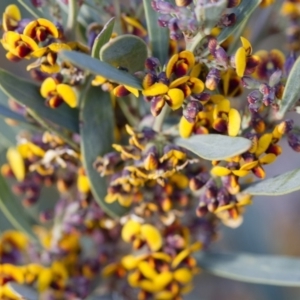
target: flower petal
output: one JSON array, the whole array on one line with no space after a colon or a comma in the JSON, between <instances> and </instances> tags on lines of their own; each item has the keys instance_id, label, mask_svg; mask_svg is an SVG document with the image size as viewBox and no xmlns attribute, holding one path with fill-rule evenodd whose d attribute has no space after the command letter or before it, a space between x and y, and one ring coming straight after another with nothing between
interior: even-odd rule
<instances>
[{"instance_id":1,"label":"flower petal","mask_svg":"<svg viewBox=\"0 0 300 300\"><path fill-rule=\"evenodd\" d=\"M172 110L176 110L180 108L182 105L185 98L184 94L182 91L182 90L175 88L168 90L168 94L169 98L166 101L169 106L170 106Z\"/></svg>"},{"instance_id":2,"label":"flower petal","mask_svg":"<svg viewBox=\"0 0 300 300\"><path fill-rule=\"evenodd\" d=\"M236 109L231 108L229 112L228 119L228 135L234 137L239 133L241 122L241 117L239 113Z\"/></svg>"},{"instance_id":3,"label":"flower petal","mask_svg":"<svg viewBox=\"0 0 300 300\"><path fill-rule=\"evenodd\" d=\"M55 80L53 78L49 77L43 81L43 82L41 86L40 92L43 97L46 98L51 94L51 93L56 92L56 88L57 84Z\"/></svg>"},{"instance_id":4,"label":"flower petal","mask_svg":"<svg viewBox=\"0 0 300 300\"><path fill-rule=\"evenodd\" d=\"M75 108L77 105L77 97L75 92L73 88L70 86L66 84L58 84L56 88L57 92L62 99L72 108Z\"/></svg>"},{"instance_id":5,"label":"flower petal","mask_svg":"<svg viewBox=\"0 0 300 300\"><path fill-rule=\"evenodd\" d=\"M162 247L163 241L162 237L158 229L153 226L149 224L145 224L140 227L141 232L141 235L143 238L147 243L149 247L152 251L157 251Z\"/></svg>"},{"instance_id":6,"label":"flower petal","mask_svg":"<svg viewBox=\"0 0 300 300\"><path fill-rule=\"evenodd\" d=\"M7 152L7 159L9 164L11 168L13 173L18 181L21 182L24 180L26 172L25 169L25 164L23 158L20 153L16 148L9 148Z\"/></svg>"},{"instance_id":7,"label":"flower petal","mask_svg":"<svg viewBox=\"0 0 300 300\"><path fill-rule=\"evenodd\" d=\"M158 275L154 268L151 266L149 262L145 261L141 261L138 265L138 268L142 274L145 278L153 280Z\"/></svg>"},{"instance_id":8,"label":"flower petal","mask_svg":"<svg viewBox=\"0 0 300 300\"><path fill-rule=\"evenodd\" d=\"M205 86L204 85L203 81L195 77L191 77L189 81L192 84L191 89L193 94L197 94L201 93L204 89Z\"/></svg>"},{"instance_id":9,"label":"flower petal","mask_svg":"<svg viewBox=\"0 0 300 300\"><path fill-rule=\"evenodd\" d=\"M174 69L174 67L177 61L178 61L178 56L179 58L178 54L174 54L170 59L166 67L166 77L169 78L170 78L171 75Z\"/></svg>"},{"instance_id":10,"label":"flower petal","mask_svg":"<svg viewBox=\"0 0 300 300\"><path fill-rule=\"evenodd\" d=\"M236 72L239 77L242 77L244 74L246 66L246 51L243 47L239 47L235 54L235 58Z\"/></svg>"},{"instance_id":11,"label":"flower petal","mask_svg":"<svg viewBox=\"0 0 300 300\"><path fill-rule=\"evenodd\" d=\"M170 89L173 88L177 87L182 84L186 83L189 79L191 77L187 76L183 76L181 77L176 79L170 83L169 87Z\"/></svg>"},{"instance_id":12,"label":"flower petal","mask_svg":"<svg viewBox=\"0 0 300 300\"><path fill-rule=\"evenodd\" d=\"M43 18L39 18L38 20L37 18L38 25L41 26L45 27L48 31L54 38L58 38L59 36L59 32L57 28L52 22L47 19Z\"/></svg>"},{"instance_id":13,"label":"flower petal","mask_svg":"<svg viewBox=\"0 0 300 300\"><path fill-rule=\"evenodd\" d=\"M212 175L217 176L226 176L230 174L231 172L232 171L228 169L228 168L220 166L216 166L212 168L211 173Z\"/></svg>"},{"instance_id":14,"label":"flower petal","mask_svg":"<svg viewBox=\"0 0 300 300\"><path fill-rule=\"evenodd\" d=\"M179 59L184 59L187 63L189 69L193 67L195 63L195 58L193 52L186 50L181 52L180 51L178 59L181 60Z\"/></svg>"},{"instance_id":15,"label":"flower petal","mask_svg":"<svg viewBox=\"0 0 300 300\"><path fill-rule=\"evenodd\" d=\"M256 151L255 154L257 157L259 156L267 150L272 140L273 136L271 133L268 133L261 136L258 141L258 146Z\"/></svg>"},{"instance_id":16,"label":"flower petal","mask_svg":"<svg viewBox=\"0 0 300 300\"><path fill-rule=\"evenodd\" d=\"M192 280L193 276L192 272L187 268L180 268L174 272L174 279L183 284L187 284L188 283Z\"/></svg>"},{"instance_id":17,"label":"flower petal","mask_svg":"<svg viewBox=\"0 0 300 300\"><path fill-rule=\"evenodd\" d=\"M259 162L262 164L269 164L273 163L276 159L277 157L276 155L272 153L269 153L263 156L264 157L259 158Z\"/></svg>"},{"instance_id":18,"label":"flower petal","mask_svg":"<svg viewBox=\"0 0 300 300\"><path fill-rule=\"evenodd\" d=\"M180 120L179 127L179 133L182 138L188 138L192 133L195 123L190 123L183 115Z\"/></svg>"},{"instance_id":19,"label":"flower petal","mask_svg":"<svg viewBox=\"0 0 300 300\"><path fill-rule=\"evenodd\" d=\"M127 85L125 85L125 88L136 97L138 98L139 96L139 90L135 88L131 87Z\"/></svg>"},{"instance_id":20,"label":"flower petal","mask_svg":"<svg viewBox=\"0 0 300 300\"><path fill-rule=\"evenodd\" d=\"M242 45L246 52L247 57L248 56L252 54L252 47L250 41L245 38L241 36L240 38L242 43Z\"/></svg>"},{"instance_id":21,"label":"flower petal","mask_svg":"<svg viewBox=\"0 0 300 300\"><path fill-rule=\"evenodd\" d=\"M168 86L162 83L154 83L154 84L142 92L144 96L156 96L165 94L169 90Z\"/></svg>"},{"instance_id":22,"label":"flower petal","mask_svg":"<svg viewBox=\"0 0 300 300\"><path fill-rule=\"evenodd\" d=\"M121 234L122 238L125 242L131 242L132 238L136 235L140 233L141 228L141 224L140 223L133 220L130 220L123 226Z\"/></svg>"}]
</instances>

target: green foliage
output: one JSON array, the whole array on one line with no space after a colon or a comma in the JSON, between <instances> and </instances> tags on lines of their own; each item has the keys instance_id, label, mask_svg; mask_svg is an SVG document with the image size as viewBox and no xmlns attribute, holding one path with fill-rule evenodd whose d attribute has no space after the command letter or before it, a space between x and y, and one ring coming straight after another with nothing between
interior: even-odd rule
<instances>
[{"instance_id":1,"label":"green foliage","mask_svg":"<svg viewBox=\"0 0 300 300\"><path fill-rule=\"evenodd\" d=\"M26 80L20 78L0 68L0 87L3 92L9 97L17 101L19 104L24 105L35 112L40 116L56 124L73 132L78 132L79 128L78 121L78 109L72 109L64 104L59 108L54 110L48 107L44 103L44 98L40 94L38 86Z\"/></svg>"},{"instance_id":2,"label":"green foliage","mask_svg":"<svg viewBox=\"0 0 300 300\"><path fill-rule=\"evenodd\" d=\"M252 15L255 10L259 5L261 2L261 0L253 0L249 1L242 1L240 5L233 11L235 14L237 18L233 26L228 27L224 28L218 36L217 39L219 43L221 43L227 39L230 35L235 35L236 33L243 24L244 21Z\"/></svg>"},{"instance_id":3,"label":"green foliage","mask_svg":"<svg viewBox=\"0 0 300 300\"><path fill-rule=\"evenodd\" d=\"M32 288L28 286L21 285L13 282L12 281L9 285L10 288L22 299L31 300L38 300L39 298L37 291Z\"/></svg>"},{"instance_id":4,"label":"green foliage","mask_svg":"<svg viewBox=\"0 0 300 300\"><path fill-rule=\"evenodd\" d=\"M58 54L63 59L69 61L80 68L87 70L96 75L102 76L113 82L130 86L142 90L141 81L134 77L130 74L124 71L119 70L108 64L100 61L86 54L80 53L73 51L63 51Z\"/></svg>"},{"instance_id":5,"label":"green foliage","mask_svg":"<svg viewBox=\"0 0 300 300\"><path fill-rule=\"evenodd\" d=\"M300 169L297 169L290 171L268 179L261 181L256 182L249 185L243 189L243 192L248 193L252 195L261 195L274 196L288 194L298 190L300 190Z\"/></svg>"},{"instance_id":6,"label":"green foliage","mask_svg":"<svg viewBox=\"0 0 300 300\"><path fill-rule=\"evenodd\" d=\"M278 119L279 119L283 118L286 113L294 106L299 99L300 89L299 81L300 75L300 58L298 58L296 62L294 64L291 70L287 81L285 87L282 100L280 109L277 115Z\"/></svg>"},{"instance_id":7,"label":"green foliage","mask_svg":"<svg viewBox=\"0 0 300 300\"><path fill-rule=\"evenodd\" d=\"M300 283L299 279L300 275L300 260L295 258L279 256L237 253L217 253L203 252L196 255L196 258L202 269L214 275L230 279L254 283L283 286L296 287L300 287Z\"/></svg>"},{"instance_id":8,"label":"green foliage","mask_svg":"<svg viewBox=\"0 0 300 300\"><path fill-rule=\"evenodd\" d=\"M21 115L11 110L3 105L0 104L0 115L4 116L3 117L12 119L16 121L27 123L28 121Z\"/></svg>"},{"instance_id":9,"label":"green foliage","mask_svg":"<svg viewBox=\"0 0 300 300\"><path fill-rule=\"evenodd\" d=\"M97 36L94 42L91 53L91 56L95 58L100 58L100 51L103 46L109 41L113 32L114 25L115 21L115 18L111 18L104 26L100 33Z\"/></svg>"},{"instance_id":10,"label":"green foliage","mask_svg":"<svg viewBox=\"0 0 300 300\"><path fill-rule=\"evenodd\" d=\"M98 172L94 169L93 164L97 157L103 155L111 150L111 146L113 142L114 126L114 114L112 108L111 100L109 94L102 91L101 88L89 87L87 91L83 95L81 112L80 117L82 124L80 129L81 137L81 147L83 159L83 163L90 181L92 192L97 202L107 214L113 217L117 217L123 215L127 210L119 205L118 203L109 204L104 201L107 192L106 179L100 176Z\"/></svg>"},{"instance_id":11,"label":"green foliage","mask_svg":"<svg viewBox=\"0 0 300 300\"><path fill-rule=\"evenodd\" d=\"M10 189L2 175L0 175L0 211L2 211L11 224L18 230L22 231L30 238L34 241L38 240L37 239L32 230L32 224L30 220L26 214L20 202L17 201L13 195Z\"/></svg>"},{"instance_id":12,"label":"green foliage","mask_svg":"<svg viewBox=\"0 0 300 300\"><path fill-rule=\"evenodd\" d=\"M167 62L168 56L168 48L165 42L169 40L169 31L167 28L163 28L158 25L158 13L153 10L151 6L151 1L147 0L143 0L144 9L146 18L147 27L149 38L151 48L152 52L152 56L157 57L160 61L162 64Z\"/></svg>"},{"instance_id":13,"label":"green foliage","mask_svg":"<svg viewBox=\"0 0 300 300\"><path fill-rule=\"evenodd\" d=\"M207 135L195 135L187 139L177 138L175 141L176 144L185 148L191 151L202 158L209 160L220 160L235 156L244 152L248 150L251 146L251 141L247 139L240 137L232 137L216 134L211 134Z\"/></svg>"},{"instance_id":14,"label":"green foliage","mask_svg":"<svg viewBox=\"0 0 300 300\"><path fill-rule=\"evenodd\" d=\"M30 0L18 0L18 3L22 5L28 12L31 15L35 18L43 18L44 16L42 12L38 9L34 7Z\"/></svg>"},{"instance_id":15,"label":"green foliage","mask_svg":"<svg viewBox=\"0 0 300 300\"><path fill-rule=\"evenodd\" d=\"M145 42L140 38L133 35L127 34L116 37L109 42L102 46L100 53L100 59L105 62L117 68L125 68L131 73L143 70L145 61L147 57L147 46Z\"/></svg>"}]
</instances>

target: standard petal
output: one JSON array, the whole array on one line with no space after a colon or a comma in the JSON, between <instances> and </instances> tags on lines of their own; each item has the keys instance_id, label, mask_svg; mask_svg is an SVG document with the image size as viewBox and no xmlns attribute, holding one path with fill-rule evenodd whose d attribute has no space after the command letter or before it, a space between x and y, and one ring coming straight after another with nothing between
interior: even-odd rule
<instances>
[{"instance_id":1,"label":"standard petal","mask_svg":"<svg viewBox=\"0 0 300 300\"><path fill-rule=\"evenodd\" d=\"M241 124L241 117L239 112L238 111L238 110L231 108L228 115L228 135L233 137L237 136L237 135L239 132Z\"/></svg>"},{"instance_id":2,"label":"standard petal","mask_svg":"<svg viewBox=\"0 0 300 300\"><path fill-rule=\"evenodd\" d=\"M168 90L168 96L169 96L167 100L166 101L173 111L174 110L179 109L182 105L185 98L184 94L182 91L182 90L175 88Z\"/></svg>"},{"instance_id":3,"label":"standard petal","mask_svg":"<svg viewBox=\"0 0 300 300\"><path fill-rule=\"evenodd\" d=\"M235 58L235 62L237 75L240 77L242 77L244 74L246 66L246 50L242 47L241 47L236 51Z\"/></svg>"},{"instance_id":4,"label":"standard petal","mask_svg":"<svg viewBox=\"0 0 300 300\"><path fill-rule=\"evenodd\" d=\"M57 83L56 82L53 78L49 77L48 78L44 80L41 86L40 91L41 95L45 98L47 98L51 93L56 92Z\"/></svg>"},{"instance_id":5,"label":"standard petal","mask_svg":"<svg viewBox=\"0 0 300 300\"><path fill-rule=\"evenodd\" d=\"M123 226L121 235L123 240L126 242L131 242L132 239L135 235L140 233L141 228L141 224L139 222L132 220L130 220Z\"/></svg>"},{"instance_id":6,"label":"standard petal","mask_svg":"<svg viewBox=\"0 0 300 300\"><path fill-rule=\"evenodd\" d=\"M25 177L25 164L23 158L20 153L16 148L9 148L7 152L7 159L10 166L16 178L19 182L23 181Z\"/></svg>"},{"instance_id":7,"label":"standard petal","mask_svg":"<svg viewBox=\"0 0 300 300\"><path fill-rule=\"evenodd\" d=\"M73 88L70 86L66 84L58 84L56 88L57 92L62 99L72 108L75 108L77 105L77 97L75 92Z\"/></svg>"},{"instance_id":8,"label":"standard petal","mask_svg":"<svg viewBox=\"0 0 300 300\"><path fill-rule=\"evenodd\" d=\"M145 224L141 226L141 235L143 238L147 243L149 247L152 251L158 251L162 246L163 242L162 237L158 229L153 226L149 224Z\"/></svg>"},{"instance_id":9,"label":"standard petal","mask_svg":"<svg viewBox=\"0 0 300 300\"><path fill-rule=\"evenodd\" d=\"M166 94L169 89L170 88L166 85L162 83L154 83L154 84L142 92L144 96L150 96L150 97Z\"/></svg>"},{"instance_id":10,"label":"standard petal","mask_svg":"<svg viewBox=\"0 0 300 300\"><path fill-rule=\"evenodd\" d=\"M179 133L182 138L188 138L192 133L193 129L195 125L195 123L190 123L183 115L180 120L179 127Z\"/></svg>"}]
</instances>

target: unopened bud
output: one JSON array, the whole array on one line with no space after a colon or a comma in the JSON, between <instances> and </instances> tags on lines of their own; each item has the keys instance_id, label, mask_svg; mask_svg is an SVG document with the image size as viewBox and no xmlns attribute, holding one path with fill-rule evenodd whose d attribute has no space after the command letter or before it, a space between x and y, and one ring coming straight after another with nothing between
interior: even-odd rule
<instances>
[{"instance_id":1,"label":"unopened bud","mask_svg":"<svg viewBox=\"0 0 300 300\"><path fill-rule=\"evenodd\" d=\"M185 108L183 110L183 115L188 121L192 123L196 121L196 118L198 114L203 108L202 104L200 102L196 101L189 101Z\"/></svg>"},{"instance_id":2,"label":"unopened bud","mask_svg":"<svg viewBox=\"0 0 300 300\"><path fill-rule=\"evenodd\" d=\"M206 78L205 85L209 90L215 90L217 87L221 78L220 73L220 71L218 69L212 68L209 72Z\"/></svg>"}]
</instances>

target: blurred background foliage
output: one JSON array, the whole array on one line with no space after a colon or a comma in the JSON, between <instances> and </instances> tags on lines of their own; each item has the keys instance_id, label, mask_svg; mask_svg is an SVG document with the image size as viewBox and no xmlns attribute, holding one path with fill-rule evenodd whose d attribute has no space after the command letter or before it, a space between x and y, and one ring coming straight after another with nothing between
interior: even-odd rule
<instances>
[{"instance_id":1,"label":"blurred background foliage","mask_svg":"<svg viewBox=\"0 0 300 300\"><path fill-rule=\"evenodd\" d=\"M212 249L227 251L263 254L286 255L300 257L300 191L283 196L269 197L258 196L254 198L254 204L248 208L244 218L244 223L236 229L221 227L218 241L214 243ZM195 290L185 299L213 300L217 299L228 300L291 300L300 299L300 288L280 287L238 282L202 273L195 280ZM287 144L286 140L281 140L284 155L279 156L276 164L267 165L267 173L269 177L300 167L299 154L293 151ZM0 116L0 164L4 163L6 152L5 147L14 141L14 133L21 128L9 128ZM260 40L254 47L254 52L262 49L269 50L275 48L285 51L284 46L284 36L274 34L269 37ZM254 14L248 26L249 30L250 40L257 38L257 34L263 30L260 20L270 13L274 6ZM18 76L29 76L24 67L29 62L22 62L13 64L6 60L3 48L0 46L0 68L4 68L18 74ZM54 190L44 189L38 205L45 208L53 205L53 201L57 198ZM8 229L12 226L0 212L0 230ZM0 12L9 4L18 4L18 0L0 0ZM40 207L32 207L30 213L35 219ZM0 100L1 104L6 97L0 90ZM294 115L293 118L299 127L300 123ZM27 16L26 10L22 9L22 15ZM279 7L281 1L276 1ZM279 24L282 20L277 20Z\"/></svg>"}]
</instances>

